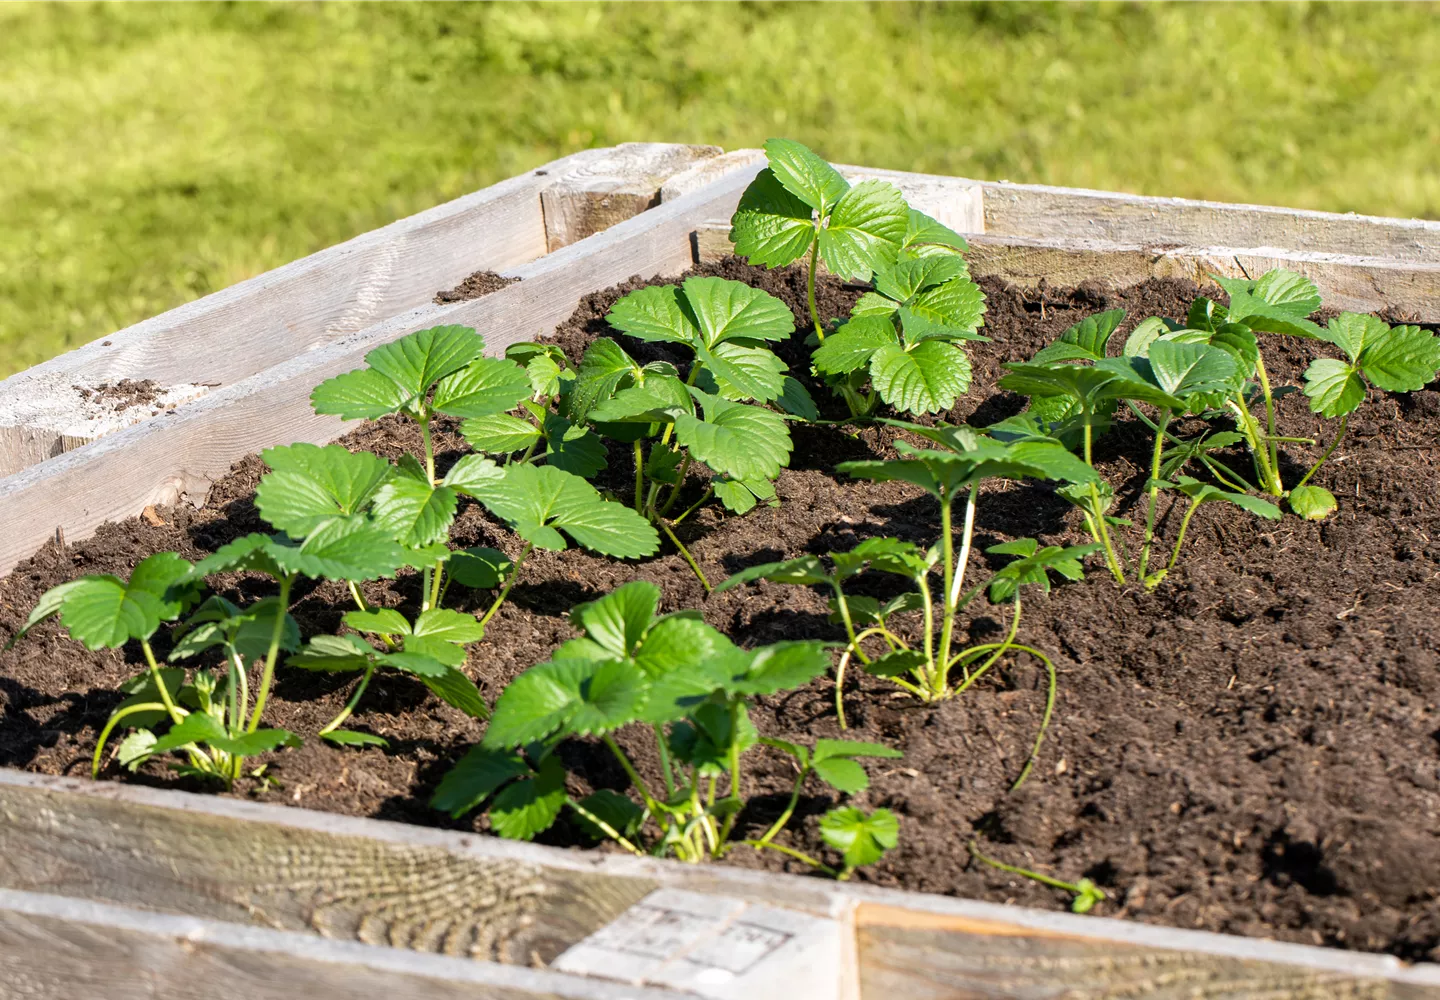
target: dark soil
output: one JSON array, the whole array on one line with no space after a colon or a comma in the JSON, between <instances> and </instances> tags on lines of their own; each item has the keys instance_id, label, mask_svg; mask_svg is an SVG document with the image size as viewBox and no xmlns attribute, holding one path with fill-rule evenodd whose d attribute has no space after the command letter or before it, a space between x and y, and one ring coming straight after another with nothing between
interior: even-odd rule
<instances>
[{"instance_id":1,"label":"dark soil","mask_svg":"<svg viewBox=\"0 0 1440 1000\"><path fill-rule=\"evenodd\" d=\"M153 404L160 394L160 388L156 382L150 379L136 380L127 378L114 383L102 383L95 387L73 386L85 402L100 406L104 406L117 413L131 407Z\"/></svg>"},{"instance_id":2,"label":"dark soil","mask_svg":"<svg viewBox=\"0 0 1440 1000\"><path fill-rule=\"evenodd\" d=\"M858 804L893 808L902 818L901 848L857 878L883 885L1051 908L1065 905L1065 895L970 861L965 843L976 836L990 856L1071 880L1092 877L1110 896L1096 911L1160 923L1440 960L1440 527L1436 457L1440 396L1434 389L1399 397L1376 392L1352 422L1350 437L1319 478L1342 502L1328 522L1260 521L1225 505L1209 505L1195 518L1181 565L1155 593L1116 587L1098 567L1082 582L1027 598L1021 640L1052 652L1062 672L1056 716L1034 774L1018 792L1009 791L1034 739L1044 703L1044 672L1029 656L1015 656L959 700L929 708L868 677L846 696L851 735L903 748L904 760L872 763L873 785ZM747 646L800 637L839 638L819 592L765 583L707 598L677 554L624 564L573 550L536 556L467 665L488 697L572 634L567 608L635 578L660 584L667 609L701 607L707 620ZM686 525L685 539L713 581L755 562L842 547L881 533L929 544L939 530L936 508L910 486L856 482L831 471L840 460L890 454L890 432L796 426L793 464L777 484L783 503L737 519L708 508ZM235 792L342 813L485 830L484 817L452 824L425 805L438 779L481 729L410 681L379 677L359 709L355 725L389 738L391 749L337 750L316 739L270 759L279 789ZM0 659L0 763L47 773L83 774L119 682L142 669L138 649L88 653L49 623ZM85 572L125 572L147 553L171 548L194 560L239 534L263 528L251 500L263 464L251 456L215 485L203 509L159 508L161 526L139 520L103 526L92 540L68 547L49 544L0 583L0 638L14 633L44 589ZM1019 410L1022 401L994 389L1001 362L1024 358L1076 320L1110 306L1182 319L1196 286L1156 280L1119 293L1096 286L1026 295L987 282L989 344L974 344L975 385L950 418L984 424ZM985 546L1024 534L1059 543L1082 542L1077 514L1042 484L999 484L982 496L973 574L986 572ZM284 670L267 720L307 735L339 710L353 680ZM830 680L764 701L755 716L762 732L791 739L838 735ZM1124 420L1099 443L1098 461L1124 498L1139 491L1149 437ZM776 815L793 775L786 760L756 750L747 829L760 829ZM349 600L338 585L305 585L294 609L306 633L336 629ZM581 742L564 748L578 790L626 784L614 761ZM602 322L616 289L591 296L556 336L574 361ZM388 420L362 426L344 442L392 456L419 443L409 426ZM706 270L754 282L801 308L803 277L727 263ZM455 525L456 541L519 550L514 537L471 504ZM789 843L823 853L815 824L833 800L818 783L808 788ZM1266 360L1277 382L1295 382L1314 352L1307 343L1270 338ZM1280 401L1284 434L1317 435L1322 429L1297 393ZM417 578L367 587L371 602L415 610ZM998 635L1006 615L981 603L961 628L974 641ZM860 290L822 282L825 316L840 315ZM617 447L602 485L625 496L629 458ZM463 442L447 427L437 437L446 463L461 454ZM779 868L778 856L734 852L734 864ZM1316 450L1298 445L1287 455L1289 482ZM808 371L798 336L786 356L797 376ZM490 595L460 591L460 607L483 608ZM135 780L182 784L155 765ZM552 844L579 842L563 823L546 835ZM253 581L216 580L221 590L251 592ZM625 740L645 765L644 734ZM1161 534L1172 539L1179 515L1164 518ZM837 415L826 392L812 386L820 406Z\"/></svg>"},{"instance_id":3,"label":"dark soil","mask_svg":"<svg viewBox=\"0 0 1440 1000\"><path fill-rule=\"evenodd\" d=\"M437 292L433 300L437 304L447 304L480 298L503 288L520 280L519 278L506 277L489 270L473 272L454 288Z\"/></svg>"}]
</instances>

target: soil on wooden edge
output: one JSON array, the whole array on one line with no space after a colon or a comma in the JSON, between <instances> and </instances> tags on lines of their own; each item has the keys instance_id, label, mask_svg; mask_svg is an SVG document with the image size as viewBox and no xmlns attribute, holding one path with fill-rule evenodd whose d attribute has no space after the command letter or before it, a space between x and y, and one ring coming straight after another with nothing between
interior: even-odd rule
<instances>
[{"instance_id":1,"label":"soil on wooden edge","mask_svg":"<svg viewBox=\"0 0 1440 1000\"><path fill-rule=\"evenodd\" d=\"M1195 518L1180 566L1155 593L1116 585L1097 567L1081 582L1027 597L1021 640L1052 652L1061 671L1056 717L1034 773L1017 793L1009 790L1035 739L1045 697L1044 671L1029 656L1015 655L959 700L929 708L867 676L846 696L851 736L900 747L904 760L871 762L872 785L857 804L895 809L903 826L900 848L856 877L880 885L1048 908L1064 907L1066 895L971 861L965 843L977 835L989 855L1071 881L1088 875L1110 896L1095 912L1157 923L1440 960L1440 560L1437 453L1440 391L1374 393L1352 421L1349 439L1318 479L1340 497L1339 513L1323 523L1261 521L1226 505L1208 505ZM805 637L840 640L820 592L766 583L706 597L678 554L620 563L575 550L537 554L466 666L491 701L509 680L574 635L567 609L635 578L660 585L666 610L692 607L745 646ZM685 525L684 538L713 581L753 563L840 548L883 533L929 545L939 531L936 506L906 484L864 484L832 472L839 461L892 454L891 431L795 426L795 457L777 484L782 505L730 518L711 505ZM317 739L267 758L279 788L234 792L339 813L485 831L484 817L451 822L425 805L439 778L482 729L407 679L377 675L353 722L389 740L390 749L336 749ZM144 668L137 648L89 653L49 622L0 659L0 763L43 773L83 775L119 683ZM172 548L193 561L241 534L264 529L251 500L264 465L252 455L215 484L203 509L159 508L159 525L139 519L102 526L93 539L64 548L49 544L0 582L0 639L15 633L44 589L87 572L127 573L144 555ZM1116 292L1097 286L1025 294L987 280L989 344L972 344L976 382L949 418L985 424L1020 410L1023 400L995 390L1001 362L1024 359L1070 324L1106 308L1181 319L1198 288L1168 279ZM972 574L987 570L983 547L1024 534L1061 544L1084 542L1077 512L1041 483L992 485L982 496ZM355 678L282 670L267 721L311 735L341 708ZM762 700L754 719L763 733L792 740L839 736L829 678L796 692ZM1125 497L1139 493L1150 438L1123 419L1097 446L1100 467ZM793 776L786 758L757 749L744 830L759 831L779 813ZM338 584L303 584L294 611L306 634L335 631L350 600ZM576 741L562 749L578 792L627 784L604 749ZM788 301L805 330L803 275L725 262L702 270L748 281ZM574 364L617 296L645 281L591 295L556 335ZM389 419L361 426L343 442L393 457L420 444L410 426ZM476 505L463 501L453 538L518 553L517 540ZM817 781L808 787L788 842L823 854L816 823L833 798ZM1294 383L1315 351L1307 342L1272 337L1265 342L1274 379ZM415 613L420 581L414 575L364 588L369 602ZM1318 435L1321 426L1298 393L1279 402L1284 434ZM1005 615L981 603L962 623L972 641L1000 635ZM614 447L601 485L628 499L629 455ZM861 289L822 281L824 316L842 315ZM775 869L788 866L780 856L736 850L727 864ZM465 448L451 425L438 434L443 469ZM809 380L801 333L783 350L794 374ZM155 764L131 780L193 788ZM566 846L584 843L562 819L544 841ZM256 580L217 579L220 591L254 596ZM484 608L490 594L454 588L463 609ZM1298 446L1286 453L1288 482L1313 454ZM654 778L658 771L639 736L624 741ZM810 384L817 403L839 416L824 388ZM648 360L666 345L625 344ZM1179 515L1162 520L1163 536L1173 538Z\"/></svg>"},{"instance_id":2,"label":"soil on wooden edge","mask_svg":"<svg viewBox=\"0 0 1440 1000\"><path fill-rule=\"evenodd\" d=\"M436 304L448 304L481 298L521 280L519 278L503 276L493 271L484 270L472 273L454 288L437 292L432 300Z\"/></svg>"}]
</instances>

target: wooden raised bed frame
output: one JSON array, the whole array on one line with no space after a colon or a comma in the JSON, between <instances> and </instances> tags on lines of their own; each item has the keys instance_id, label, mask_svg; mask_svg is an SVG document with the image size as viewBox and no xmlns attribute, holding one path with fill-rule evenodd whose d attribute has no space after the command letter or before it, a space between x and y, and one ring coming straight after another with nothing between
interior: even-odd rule
<instances>
[{"instance_id":1,"label":"wooden raised bed frame","mask_svg":"<svg viewBox=\"0 0 1440 1000\"><path fill-rule=\"evenodd\" d=\"M0 770L0 1000L60 997L250 1000L303 996L614 1000L816 998L1403 998L1440 997L1440 969L1377 956L774 875L550 848L266 804ZM725 221L762 161L758 151L649 143L582 152L196 301L0 382L0 574L52 537L84 538L102 521L136 515L148 504L202 499L207 485L241 456L273 444L334 439L341 423L312 413L307 395L320 380L355 367L371 347L438 323L471 324L486 333L491 350L553 330L587 293L636 275L669 274L728 252ZM1358 311L1388 309L1411 321L1440 322L1440 223L1359 217L845 168L850 177L877 176L897 183L914 204L972 238L971 270L1027 285L1251 273L1279 264L1311 276L1331 304ZM172 410L131 423L87 412L78 389L125 378L152 379L179 401ZM434 291L484 267L523 280L478 300L435 306Z\"/></svg>"}]
</instances>

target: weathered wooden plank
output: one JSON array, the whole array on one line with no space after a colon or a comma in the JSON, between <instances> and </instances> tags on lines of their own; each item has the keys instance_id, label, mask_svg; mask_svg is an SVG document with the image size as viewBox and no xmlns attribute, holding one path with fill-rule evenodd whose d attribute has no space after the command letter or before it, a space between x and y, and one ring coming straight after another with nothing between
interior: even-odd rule
<instances>
[{"instance_id":1,"label":"weathered wooden plank","mask_svg":"<svg viewBox=\"0 0 1440 1000\"><path fill-rule=\"evenodd\" d=\"M101 522L137 514L147 504L172 503L186 496L198 501L211 483L243 455L274 444L332 440L344 427L337 419L313 414L308 393L324 379L359 366L367 350L412 331L445 322L476 326L497 352L510 342L546 334L572 313L582 295L638 274L677 273L690 264L689 234L700 219L731 211L749 178L741 172L677 202L655 209L580 242L508 272L522 280L481 299L441 306L426 305L297 356L266 371L217 390L165 416L130 427L0 481L0 509L5 512L7 530L0 539L0 573L6 572L62 526L66 538L84 538Z\"/></svg>"},{"instance_id":2,"label":"weathered wooden plank","mask_svg":"<svg viewBox=\"0 0 1440 1000\"><path fill-rule=\"evenodd\" d=\"M955 185L979 184L984 193L984 233L1042 239L1096 239L1125 244L1150 245L1161 243L1195 246L1270 247L1317 253L1333 253L1440 263L1440 222L1330 213L1277 207L1143 196L1081 189L954 179Z\"/></svg>"},{"instance_id":3,"label":"weathered wooden plank","mask_svg":"<svg viewBox=\"0 0 1440 1000\"><path fill-rule=\"evenodd\" d=\"M0 383L0 475L8 474L163 412L168 406L188 401L396 314L429 302L437 289L453 285L477 269L507 270L632 216L656 201L661 181L677 171L719 152L718 147L636 143L588 150L356 238L118 332ZM155 381L160 396L153 404L125 406L92 391L127 378Z\"/></svg>"},{"instance_id":4,"label":"weathered wooden plank","mask_svg":"<svg viewBox=\"0 0 1440 1000\"><path fill-rule=\"evenodd\" d=\"M110 1000L293 1000L297 997L355 1000L684 1000L685 995L669 990L635 987L537 969L430 955L44 895L0 890L0 1000L72 1000L102 996Z\"/></svg>"},{"instance_id":5,"label":"weathered wooden plank","mask_svg":"<svg viewBox=\"0 0 1440 1000\"><path fill-rule=\"evenodd\" d=\"M1205 284L1213 273L1228 277L1259 274L1280 266L1314 279L1327 305L1351 311L1376 312L1389 309L1410 322L1440 323L1440 264L1272 249L1115 244L1100 240L1038 239L987 234L967 235L972 248L967 257L973 275L1000 277L1020 287L1034 289L1044 283L1052 287L1071 287L1093 280L1121 289L1151 278L1182 278ZM691 238L696 262L720 260L734 252L728 239L729 223L711 222L697 228Z\"/></svg>"},{"instance_id":6,"label":"weathered wooden plank","mask_svg":"<svg viewBox=\"0 0 1440 1000\"><path fill-rule=\"evenodd\" d=\"M554 183L541 190L541 198L548 251L553 251L608 228L660 203L662 184L675 175L711 160L722 152L719 146L658 143L625 143L609 149L606 156L567 171Z\"/></svg>"}]
</instances>

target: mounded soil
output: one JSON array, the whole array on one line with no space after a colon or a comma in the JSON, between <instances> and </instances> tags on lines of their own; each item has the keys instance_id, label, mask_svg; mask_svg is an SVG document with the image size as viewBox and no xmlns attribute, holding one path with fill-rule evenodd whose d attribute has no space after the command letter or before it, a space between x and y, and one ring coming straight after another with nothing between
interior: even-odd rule
<instances>
[{"instance_id":1,"label":"mounded soil","mask_svg":"<svg viewBox=\"0 0 1440 1000\"><path fill-rule=\"evenodd\" d=\"M1110 897L1096 912L1159 923L1440 960L1440 495L1440 391L1406 394L1372 393L1318 481L1340 497L1340 511L1325 522L1261 521L1226 505L1207 505L1194 519L1179 567L1154 593L1115 585L1098 565L1081 582L1027 594L1019 641L1050 651L1061 671L1056 715L1033 775L1016 793L1008 791L1031 748L1044 705L1045 673L1030 656L1012 656L960 699L930 708L867 676L845 695L851 736L900 747L904 760L871 762L872 786L856 803L893 808L902 819L901 847L856 878L901 888L1058 909L1066 895L971 861L965 845L974 836L990 856L1066 879L1093 878ZM745 646L805 637L839 640L819 591L763 583L707 597L678 554L620 563L575 550L535 555L466 668L492 701L508 681L574 634L566 610L632 579L660 585L666 610L693 607ZM858 482L832 472L840 460L892 455L890 430L795 426L795 456L777 486L783 504L732 518L711 505L683 525L683 537L713 582L756 562L841 548L883 533L929 545L939 531L936 507L911 486ZM233 793L354 815L484 831L484 816L453 823L425 805L445 769L480 735L480 727L405 678L377 676L353 723L390 740L390 749L335 749L316 739L267 759L278 787L241 786ZM52 621L0 657L0 763L44 773L83 775L120 682L144 668L138 648L88 653ZM0 640L15 633L44 589L87 572L127 573L145 555L170 548L196 560L237 535L264 529L251 500L264 465L252 455L215 484L203 508L158 508L156 518L107 525L79 545L48 545L0 582ZM1097 286L1026 294L987 281L989 343L972 345L976 382L949 419L986 424L1021 409L1022 401L994 388L1003 362L1026 358L1073 322L1107 307L1180 319L1199 288L1167 279L1116 292ZM1024 534L1062 545L1084 541L1078 514L1042 483L992 484L981 497L972 580L991 570L982 548ZM340 709L355 679L282 669L267 721L311 735ZM762 702L754 716L762 733L790 739L839 736L829 678ZM1124 498L1137 495L1149 453L1145 428L1123 420L1098 444L1097 462ZM793 777L786 759L755 750L744 829L760 830L779 812ZM294 612L306 634L336 630L350 602L339 585L298 586ZM605 333L605 308L640 280L590 296L556 337L575 363L588 340ZM564 748L576 792L626 785L612 759L579 741ZM753 283L790 302L803 329L803 277L796 271L764 272L733 261L704 269ZM475 505L463 501L453 538L518 553L517 539ZM409 425L385 420L361 426L343 442L393 457L420 444ZM786 837L798 848L823 853L817 819L834 801L816 781ZM1266 359L1275 381L1295 383L1315 351L1307 342L1269 338ZM370 602L415 612L420 581L411 576L365 588ZM988 642L1007 624L1004 611L978 602L961 621L961 635ZM1298 393L1280 400L1282 434L1323 434ZM615 447L601 485L627 500L632 471L626 451ZM841 316L861 289L822 281L824 316ZM783 868L784 858L736 849L727 864ZM465 449L450 426L437 436L442 468ZM1290 483L1319 451L1295 445L1285 455ZM131 780L195 788L154 763ZM491 595L453 588L451 603L483 610ZM215 580L229 595L263 593L255 579ZM799 336L784 351L795 375L807 377ZM583 842L563 821L545 836L554 845ZM655 777L643 733L623 740ZM827 417L840 415L822 387L811 386ZM1173 539L1179 511L1162 518L1161 535Z\"/></svg>"}]
</instances>

